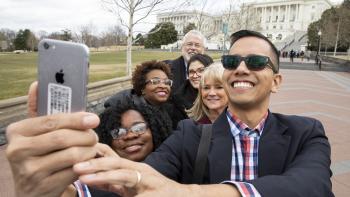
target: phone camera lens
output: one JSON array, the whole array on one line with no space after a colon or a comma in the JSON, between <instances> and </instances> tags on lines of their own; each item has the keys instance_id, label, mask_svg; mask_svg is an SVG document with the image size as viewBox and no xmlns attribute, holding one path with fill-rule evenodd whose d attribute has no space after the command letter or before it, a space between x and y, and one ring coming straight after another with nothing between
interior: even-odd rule
<instances>
[{"instance_id":1,"label":"phone camera lens","mask_svg":"<svg viewBox=\"0 0 350 197\"><path fill-rule=\"evenodd\" d=\"M50 45L49 44L45 42L43 45L45 49L49 49Z\"/></svg>"}]
</instances>

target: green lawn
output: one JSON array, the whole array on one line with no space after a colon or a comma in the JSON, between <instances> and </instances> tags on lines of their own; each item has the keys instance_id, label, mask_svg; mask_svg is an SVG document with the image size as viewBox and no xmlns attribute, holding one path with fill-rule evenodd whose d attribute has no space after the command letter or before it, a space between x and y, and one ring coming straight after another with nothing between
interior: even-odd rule
<instances>
[{"instance_id":1,"label":"green lawn","mask_svg":"<svg viewBox=\"0 0 350 197\"><path fill-rule=\"evenodd\" d=\"M30 83L36 80L37 70L37 53L26 53L22 54L4 53L0 53L0 100L20 96L26 95ZM90 67L89 82L93 82L118 77L125 75L125 69L126 55L125 51L109 51L107 52L94 52L90 54ZM136 50L132 52L133 65L134 65L147 60L161 60L177 58L180 54L179 52L148 51L145 50ZM218 59L221 54L219 53L209 53L214 59Z\"/></svg>"}]
</instances>

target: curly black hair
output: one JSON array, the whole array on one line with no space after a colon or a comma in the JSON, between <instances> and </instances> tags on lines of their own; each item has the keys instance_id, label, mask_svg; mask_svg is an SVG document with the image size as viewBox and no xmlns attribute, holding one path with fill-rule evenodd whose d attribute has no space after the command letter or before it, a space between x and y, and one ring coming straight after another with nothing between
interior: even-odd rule
<instances>
[{"instance_id":1,"label":"curly black hair","mask_svg":"<svg viewBox=\"0 0 350 197\"><path fill-rule=\"evenodd\" d=\"M144 103L140 103L136 104L131 101L129 102L119 102L117 105L109 107L103 112L99 115L101 121L99 126L95 130L95 131L99 137L100 142L111 146L113 138L110 133L111 130L121 127L121 117L125 112L129 110L133 110L137 111L142 115L151 131L153 140L153 144L154 150L168 137L172 130L172 124L170 119L162 115L159 110L149 105Z\"/></svg>"},{"instance_id":2,"label":"curly black hair","mask_svg":"<svg viewBox=\"0 0 350 197\"><path fill-rule=\"evenodd\" d=\"M136 94L136 95L141 96L142 94L142 90L145 88L146 84L146 76L149 72L153 70L157 70L157 69L162 71L166 74L169 79L172 79L172 74L170 68L170 66L164 62L160 61L153 60L151 61L146 61L137 66L132 74L132 82L133 88Z\"/></svg>"}]
</instances>

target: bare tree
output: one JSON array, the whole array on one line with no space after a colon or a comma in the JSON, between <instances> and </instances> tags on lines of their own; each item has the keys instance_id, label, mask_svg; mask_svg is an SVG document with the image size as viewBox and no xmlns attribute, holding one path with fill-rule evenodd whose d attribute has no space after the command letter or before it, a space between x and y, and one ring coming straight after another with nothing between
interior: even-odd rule
<instances>
[{"instance_id":1,"label":"bare tree","mask_svg":"<svg viewBox=\"0 0 350 197\"><path fill-rule=\"evenodd\" d=\"M149 16L152 12L156 11L157 7L167 0L102 0L104 7L110 12L117 16L121 25L127 28L128 32L127 33L127 71L126 69L127 75L131 75L131 66L132 68L131 56L132 38L133 34L134 26ZM125 13L129 18L124 20Z\"/></svg>"},{"instance_id":2,"label":"bare tree","mask_svg":"<svg viewBox=\"0 0 350 197\"><path fill-rule=\"evenodd\" d=\"M142 22L153 13L156 13L160 11L170 10L168 5L166 8L165 3L171 2L170 0L101 0L106 10L112 13L118 17L119 23L127 29L127 66L126 71L127 75L131 75L132 61L132 56L131 52L133 41L132 39L135 25L136 25ZM126 19L122 16L127 16L128 18ZM134 40L135 43L138 40ZM152 33L151 31L147 34Z\"/></svg>"},{"instance_id":3,"label":"bare tree","mask_svg":"<svg viewBox=\"0 0 350 197\"><path fill-rule=\"evenodd\" d=\"M80 42L85 44L89 47L91 47L93 46L94 34L96 30L96 27L92 24L94 23L91 23L81 26L79 32L80 34L77 35L78 39Z\"/></svg>"}]
</instances>

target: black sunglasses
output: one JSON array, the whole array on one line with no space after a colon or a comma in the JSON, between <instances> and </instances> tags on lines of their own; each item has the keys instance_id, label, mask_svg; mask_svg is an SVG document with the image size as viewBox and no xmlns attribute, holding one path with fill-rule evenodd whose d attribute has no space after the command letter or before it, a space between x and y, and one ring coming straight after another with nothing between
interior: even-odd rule
<instances>
[{"instance_id":1,"label":"black sunglasses","mask_svg":"<svg viewBox=\"0 0 350 197\"><path fill-rule=\"evenodd\" d=\"M223 55L221 61L225 69L234 70L232 69L237 69L237 68L243 60L249 70L256 71L263 70L266 66L271 68L275 74L276 73L278 72L274 65L269 57L260 55L249 55L245 57L243 57L239 55Z\"/></svg>"}]
</instances>

